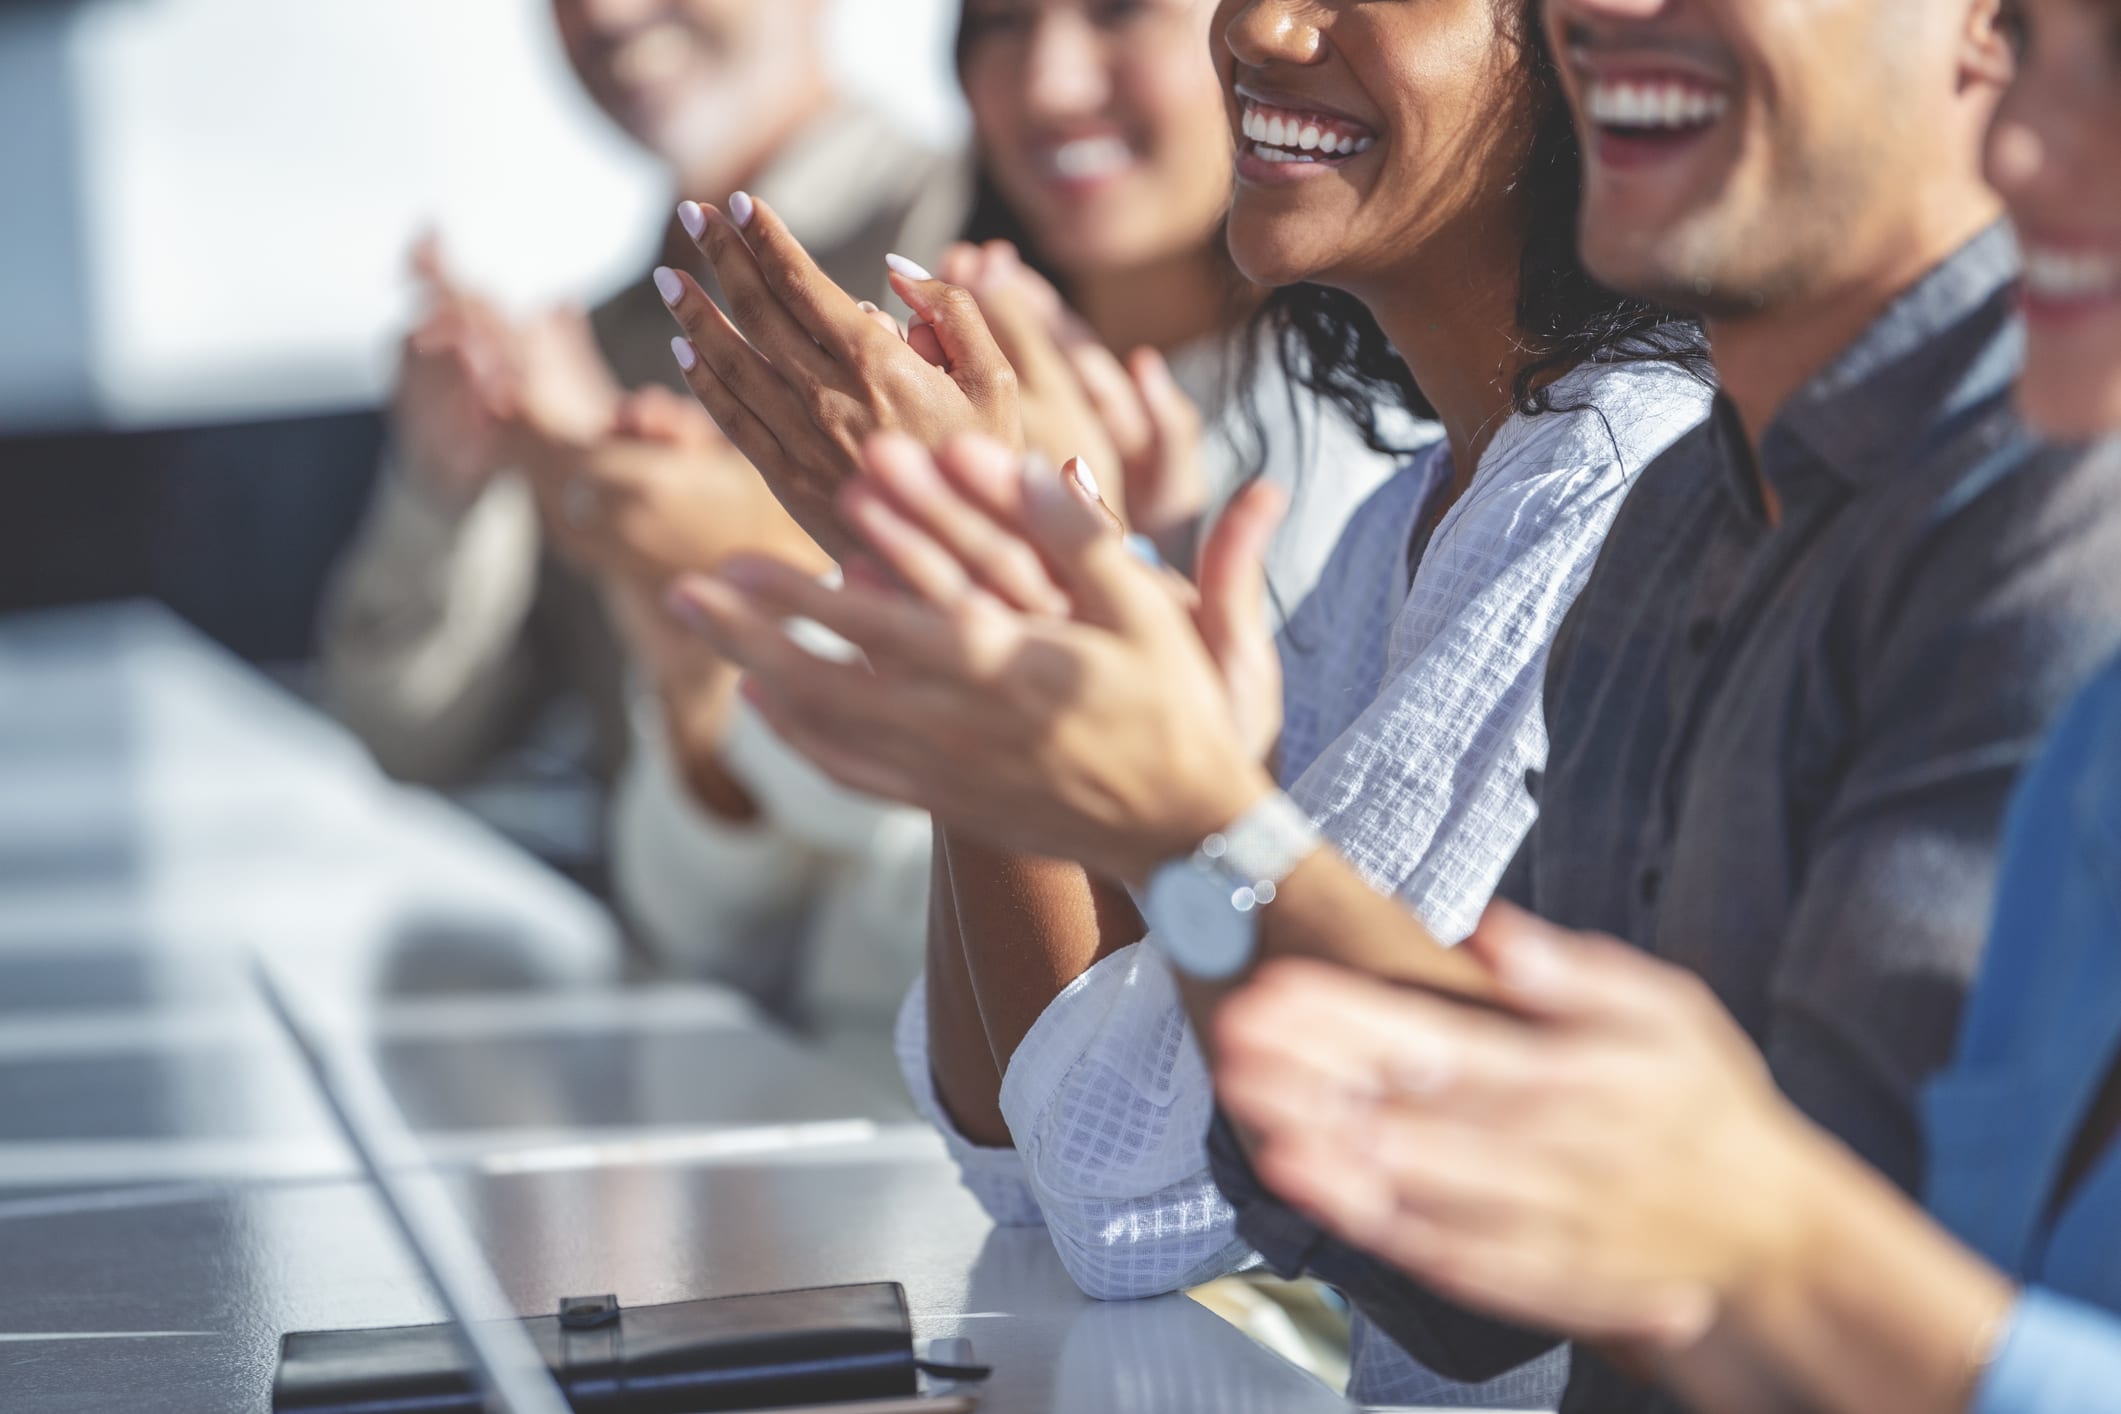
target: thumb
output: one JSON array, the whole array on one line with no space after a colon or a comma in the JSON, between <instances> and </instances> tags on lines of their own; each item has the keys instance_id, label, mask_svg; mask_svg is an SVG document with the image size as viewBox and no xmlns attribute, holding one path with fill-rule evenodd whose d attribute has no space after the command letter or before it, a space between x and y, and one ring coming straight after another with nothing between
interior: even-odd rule
<instances>
[{"instance_id":1,"label":"thumb","mask_svg":"<svg viewBox=\"0 0 2121 1414\"><path fill-rule=\"evenodd\" d=\"M1030 538L1075 606L1077 619L1131 637L1160 632L1156 611L1172 612L1170 597L1148 567L1137 560L1113 525L1108 509L1087 497L1078 478L1065 479L1044 458L1034 454L1025 459L1023 472L1026 528Z\"/></svg>"},{"instance_id":2,"label":"thumb","mask_svg":"<svg viewBox=\"0 0 2121 1414\"><path fill-rule=\"evenodd\" d=\"M1223 666L1273 640L1268 618L1265 555L1286 508L1287 499L1280 487L1266 480L1254 480L1236 494L1213 526L1200 549L1197 574L1201 602L1197 618L1203 638L1216 662Z\"/></svg>"},{"instance_id":3,"label":"thumb","mask_svg":"<svg viewBox=\"0 0 2121 1414\"><path fill-rule=\"evenodd\" d=\"M975 403L988 404L1015 391L1015 373L996 342L970 290L934 279L927 271L900 256L889 257L892 287L913 311L918 321L931 329L950 377Z\"/></svg>"},{"instance_id":4,"label":"thumb","mask_svg":"<svg viewBox=\"0 0 2121 1414\"><path fill-rule=\"evenodd\" d=\"M1557 1021L1659 1024L1673 1008L1673 998L1664 982L1673 969L1626 944L1601 936L1574 932L1499 899L1489 905L1476 929L1463 946L1497 977L1499 998L1508 1009L1529 1017Z\"/></svg>"}]
</instances>

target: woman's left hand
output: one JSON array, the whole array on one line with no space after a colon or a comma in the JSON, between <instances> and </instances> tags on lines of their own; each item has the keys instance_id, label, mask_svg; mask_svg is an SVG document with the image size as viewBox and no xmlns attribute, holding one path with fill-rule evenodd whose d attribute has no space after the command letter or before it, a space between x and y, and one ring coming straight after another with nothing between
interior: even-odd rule
<instances>
[{"instance_id":1,"label":"woman's left hand","mask_svg":"<svg viewBox=\"0 0 2121 1414\"><path fill-rule=\"evenodd\" d=\"M1022 433L1014 372L989 333L972 295L894 257L890 283L917 315L916 339L940 365L826 278L769 206L740 196L732 199L730 216L691 201L680 206L680 219L713 268L730 311L725 315L687 274L658 270L657 285L685 334L673 346L688 383L723 431L759 471L796 520L837 559L855 548L835 509L836 493L857 472L862 444L873 433L898 430L931 447L961 433L980 433L1020 446Z\"/></svg>"},{"instance_id":2,"label":"woman's left hand","mask_svg":"<svg viewBox=\"0 0 2121 1414\"><path fill-rule=\"evenodd\" d=\"M1698 977L1612 939L1570 933L1497 903L1467 945L1494 971L1507 1013L1472 1007L1309 961L1275 961L1223 1006L1214 1026L1218 1097L1259 1144L1254 1163L1263 1182L1346 1240L1397 1265L1441 1293L1499 1316L1583 1337L1677 1351L1707 1334L1723 1307L1802 1249L1796 1201L1823 1141L1776 1090L1759 1053Z\"/></svg>"}]
</instances>

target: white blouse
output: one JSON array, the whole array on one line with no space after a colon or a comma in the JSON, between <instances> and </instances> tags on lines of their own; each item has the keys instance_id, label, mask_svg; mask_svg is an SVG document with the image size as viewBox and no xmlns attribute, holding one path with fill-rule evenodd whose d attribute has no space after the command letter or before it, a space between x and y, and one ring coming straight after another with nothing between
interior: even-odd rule
<instances>
[{"instance_id":1,"label":"white blouse","mask_svg":"<svg viewBox=\"0 0 2121 1414\"><path fill-rule=\"evenodd\" d=\"M1413 458L1351 517L1314 591L1281 632L1286 714L1279 756L1284 785L1371 883L1395 894L1446 942L1469 934L1535 816L1525 777L1546 761L1541 683L1549 644L1587 577L1613 517L1640 469L1706 416L1712 392L1693 376L1664 364L1583 366L1552 386L1557 412L1512 416L1489 445L1467 490L1438 524L1416 569L1408 551L1425 507L1453 480L1448 447L1438 442ZM909 993L896 1034L901 1065L919 1108L942 1131L968 1186L1001 1224L1044 1223L1066 1265L1086 1294L1107 1299L1143 1297L1197 1284L1255 1263L1209 1173L1204 1142L1214 1102L1209 1077L1161 954L1140 942L1106 957L1070 984L1041 1015L1007 1066L999 1099L1016 1148L982 1149L955 1132L936 1099L928 1062L924 983ZM1358 1340L1354 1397L1398 1400L1430 1377L1386 1340Z\"/></svg>"}]
</instances>

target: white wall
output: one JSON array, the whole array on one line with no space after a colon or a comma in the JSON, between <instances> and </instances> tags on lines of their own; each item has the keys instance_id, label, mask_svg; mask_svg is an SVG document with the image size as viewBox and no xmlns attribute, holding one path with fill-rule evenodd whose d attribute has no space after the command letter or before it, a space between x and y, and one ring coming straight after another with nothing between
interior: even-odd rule
<instances>
[{"instance_id":1,"label":"white wall","mask_svg":"<svg viewBox=\"0 0 2121 1414\"><path fill-rule=\"evenodd\" d=\"M573 84L550 31L546 0L83 0L0 25L0 77L62 58L68 82L37 93L16 85L0 105L10 133L32 131L40 110L65 143L0 144L0 188L15 215L0 214L0 236L29 258L0 275L0 302L36 316L0 322L0 423L77 422L84 389L90 419L116 425L225 420L374 401L382 391L393 340L409 309L402 255L418 229L436 223L464 272L514 305L597 295L639 271L668 201L654 170L597 115ZM838 0L833 43L848 81L936 141L952 140L961 124L944 52L954 0Z\"/></svg>"}]
</instances>

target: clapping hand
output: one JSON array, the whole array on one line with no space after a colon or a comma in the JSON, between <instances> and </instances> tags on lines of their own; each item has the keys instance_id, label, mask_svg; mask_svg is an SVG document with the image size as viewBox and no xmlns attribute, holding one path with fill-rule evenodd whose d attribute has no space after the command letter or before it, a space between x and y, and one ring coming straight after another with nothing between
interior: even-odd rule
<instances>
[{"instance_id":1,"label":"clapping hand","mask_svg":"<svg viewBox=\"0 0 2121 1414\"><path fill-rule=\"evenodd\" d=\"M449 505L469 505L508 463L508 428L518 411L517 333L512 324L491 304L458 285L446 265L438 238L430 234L416 244L410 264L426 303L420 322L404 340L393 401L393 425L408 473L420 479L428 491Z\"/></svg>"},{"instance_id":2,"label":"clapping hand","mask_svg":"<svg viewBox=\"0 0 2121 1414\"><path fill-rule=\"evenodd\" d=\"M1132 882L1234 818L1273 786L1262 765L1261 731L1235 705L1218 644L1267 642L1260 553L1279 513L1279 492L1263 484L1223 522L1224 571L1212 577L1197 605L1127 548L1108 515L1049 469L1026 468L1011 449L972 438L954 442L936 459L905 438L878 438L867 451L865 479L840 497L846 519L911 593L862 580L837 589L773 561L735 560L718 576L687 579L679 604L710 643L750 674L749 692L782 737L847 786L928 809L946 823L1014 850L1075 860L1108 877ZM864 650L869 666L825 661L799 648L781 625L793 617L816 620Z\"/></svg>"},{"instance_id":3,"label":"clapping hand","mask_svg":"<svg viewBox=\"0 0 2121 1414\"><path fill-rule=\"evenodd\" d=\"M1347 1241L1394 1263L1442 1294L1507 1319L1670 1353L1701 1338L1747 1279L1773 1266L1796 1238L1786 1200L1820 1142L1776 1090L1759 1053L1698 977L1612 939L1571 933L1497 903L1465 946L1495 975L1500 1008L1473 1006L1308 960L1276 960L1220 1008L1213 1030L1218 1098L1255 1143L1254 1164L1263 1182Z\"/></svg>"},{"instance_id":4,"label":"clapping hand","mask_svg":"<svg viewBox=\"0 0 2121 1414\"><path fill-rule=\"evenodd\" d=\"M825 277L769 206L739 194L731 199L729 215L689 201L680 207L680 220L709 262L728 304L726 316L687 274L661 269L656 281L684 334L673 346L690 387L734 445L750 460L798 523L838 559L856 548L835 508L838 491L858 474L862 444L876 432L897 430L931 447L968 431L1018 446L1022 433L1014 372L991 336L970 292L937 280L903 258L892 257L891 284L921 321L912 342Z\"/></svg>"}]
</instances>

